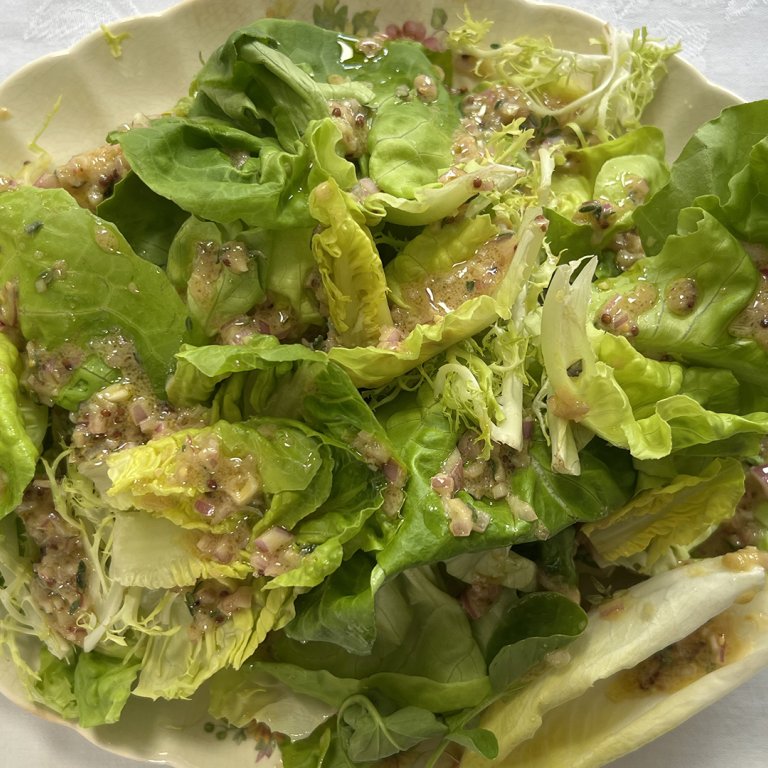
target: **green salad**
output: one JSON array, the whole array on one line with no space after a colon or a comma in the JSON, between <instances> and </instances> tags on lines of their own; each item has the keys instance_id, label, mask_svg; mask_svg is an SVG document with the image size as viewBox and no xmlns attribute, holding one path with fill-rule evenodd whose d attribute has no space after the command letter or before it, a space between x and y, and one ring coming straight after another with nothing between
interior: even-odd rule
<instances>
[{"instance_id":1,"label":"green salad","mask_svg":"<svg viewBox=\"0 0 768 768\"><path fill-rule=\"evenodd\" d=\"M187 95L163 116L142 117L61 166L0 178L0 640L32 701L84 727L115 723L129 700L207 698L210 715L250 734L265 762L278 747L285 768L418 765L599 766L664 731L722 690L710 680L768 663L765 579L768 513L768 102L735 105L697 130L674 163L667 160L663 133L639 121L676 50L636 33L609 32L591 55L561 50L545 39L496 40L491 23L468 16L431 36L417 22L358 37L298 21L262 19L235 32L202 66ZM697 705L683 698L695 685Z\"/></svg>"}]
</instances>

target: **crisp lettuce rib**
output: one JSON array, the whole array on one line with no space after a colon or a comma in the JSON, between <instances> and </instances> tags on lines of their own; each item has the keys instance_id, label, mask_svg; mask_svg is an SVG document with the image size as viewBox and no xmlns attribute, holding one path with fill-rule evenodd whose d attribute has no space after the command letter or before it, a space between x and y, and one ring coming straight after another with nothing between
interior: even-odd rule
<instances>
[{"instance_id":1,"label":"crisp lettuce rib","mask_svg":"<svg viewBox=\"0 0 768 768\"><path fill-rule=\"evenodd\" d=\"M481 723L496 733L500 747L499 756L501 765L530 765L535 755L540 765L556 765L558 751L550 751L549 728L542 728L543 721L555 718L562 707L586 694L593 685L637 664L663 648L695 631L707 621L733 606L744 596L751 596L765 587L765 571L756 558L745 562L743 567L731 568L733 561L725 557L688 564L642 582L595 611L584 634L569 647L570 663L563 667L548 670L521 692L493 705L483 717ZM470 768L487 764L478 754L466 753L461 765ZM583 755L583 765L601 765L600 759L590 760L589 755ZM605 699L594 715L606 707L610 713L613 703ZM579 707L571 707L569 711L575 714ZM557 738L554 749L561 749ZM568 728L566 720L559 727Z\"/></svg>"}]
</instances>

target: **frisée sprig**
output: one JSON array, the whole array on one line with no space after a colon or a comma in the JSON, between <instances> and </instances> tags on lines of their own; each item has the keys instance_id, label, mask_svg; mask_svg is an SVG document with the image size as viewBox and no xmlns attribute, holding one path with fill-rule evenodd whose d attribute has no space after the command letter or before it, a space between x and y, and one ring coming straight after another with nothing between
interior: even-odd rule
<instances>
[{"instance_id":1,"label":"fris\u00e9e sprig","mask_svg":"<svg viewBox=\"0 0 768 768\"><path fill-rule=\"evenodd\" d=\"M524 90L535 116L555 118L562 126L577 121L581 129L589 131L603 142L638 126L643 111L653 97L658 83L666 71L666 61L679 50L679 45L663 45L649 36L645 27L629 33L606 26L604 40L590 40L591 44L601 46L601 52L584 53L560 49L546 38L521 37L501 44L488 40L491 24L473 19L467 10L461 24L448 35L448 46L455 53L472 61L473 74L482 81L501 81Z\"/></svg>"}]
</instances>

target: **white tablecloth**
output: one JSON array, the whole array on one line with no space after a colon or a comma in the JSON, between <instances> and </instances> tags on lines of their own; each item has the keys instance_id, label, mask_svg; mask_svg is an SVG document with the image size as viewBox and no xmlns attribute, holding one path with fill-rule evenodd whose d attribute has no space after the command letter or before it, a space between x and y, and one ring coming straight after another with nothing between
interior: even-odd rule
<instances>
[{"instance_id":1,"label":"white tablecloth","mask_svg":"<svg viewBox=\"0 0 768 768\"><path fill-rule=\"evenodd\" d=\"M768 97L768 60L765 55L768 32L768 0L561 0L561 4L584 10L626 29L646 25L654 36L682 41L684 56L712 80L748 100ZM768 763L768 721L765 703L768 699L768 670L752 682L660 740L615 763L614 768L721 768L738 764L739 768L764 768ZM170 6L175 0L0 0L0 80L38 56L65 48L101 24L126 16L158 11ZM68 729L44 722L21 712L0 697L0 768L136 768L136 762L104 753Z\"/></svg>"}]
</instances>

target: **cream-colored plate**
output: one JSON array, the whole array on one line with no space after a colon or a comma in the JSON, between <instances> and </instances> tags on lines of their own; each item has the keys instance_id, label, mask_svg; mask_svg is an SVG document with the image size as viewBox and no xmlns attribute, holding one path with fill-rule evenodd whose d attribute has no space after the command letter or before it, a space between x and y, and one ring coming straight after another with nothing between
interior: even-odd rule
<instances>
[{"instance_id":1,"label":"cream-colored plate","mask_svg":"<svg viewBox=\"0 0 768 768\"><path fill-rule=\"evenodd\" d=\"M36 142L59 162L75 153L102 143L106 134L138 113L153 114L166 110L186 93L190 81L204 59L237 27L266 15L281 15L311 21L314 10L324 4L291 0L188 0L161 14L130 19L108 26L114 36L124 36L119 57L115 56L102 32L93 34L66 52L48 56L25 67L0 86L0 108L7 110L0 124L0 173L15 175L24 162L36 159L29 143L45 129ZM238 732L212 723L206 715L204 694L189 702L155 702L132 700L119 724L80 731L88 740L112 752L141 760L172 764L178 768L225 768L254 765L256 760L253 742L240 740ZM674 157L695 128L737 98L712 84L684 61L674 58L668 76L646 118L666 132L669 156ZM495 19L494 33L501 39L524 34L547 35L564 47L587 51L589 38L600 37L602 22L579 12L557 6L533 4L523 0L482 0L472 3L473 16ZM451 24L463 9L464 3L451 0L431 4L414 0L372 0L368 2L350 1L348 19L361 9L377 9L376 25L382 30L389 22L400 24L409 19L423 21L431 31L433 6L444 9ZM0 691L22 707L30 708L11 663L0 659ZM259 768L268 768L274 760L259 761ZM56 719L40 710L40 716Z\"/></svg>"}]
</instances>

